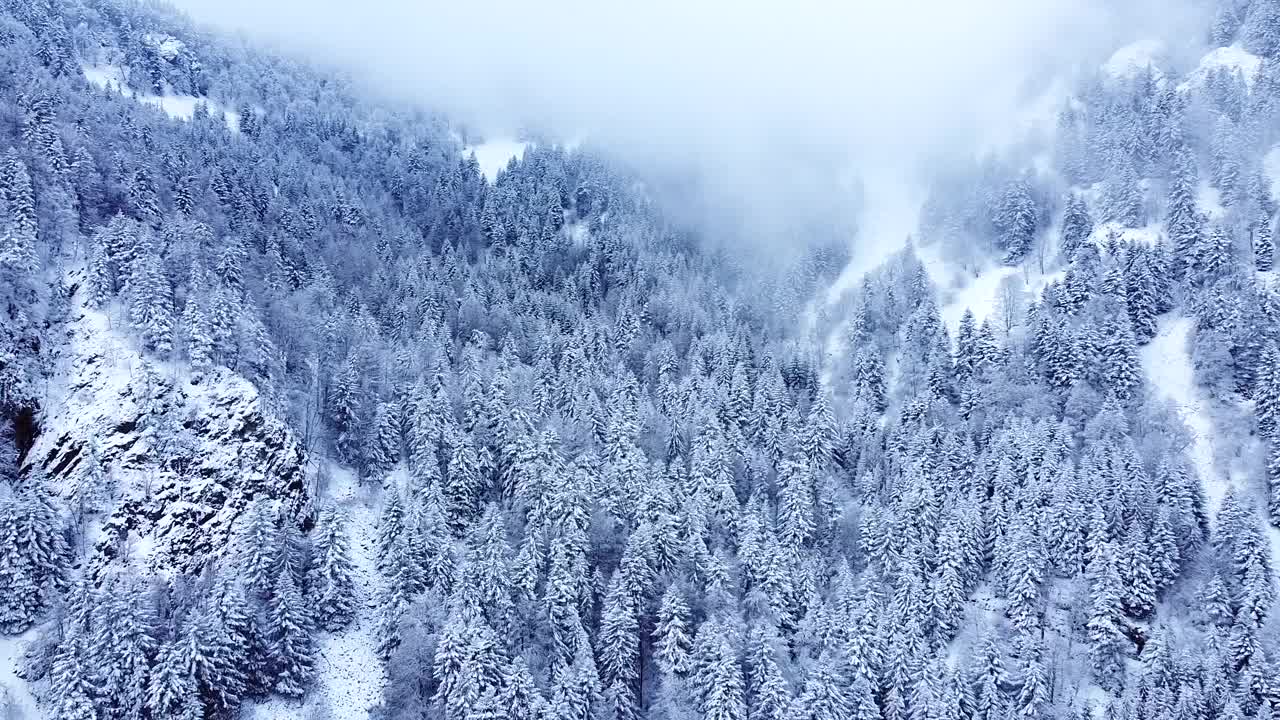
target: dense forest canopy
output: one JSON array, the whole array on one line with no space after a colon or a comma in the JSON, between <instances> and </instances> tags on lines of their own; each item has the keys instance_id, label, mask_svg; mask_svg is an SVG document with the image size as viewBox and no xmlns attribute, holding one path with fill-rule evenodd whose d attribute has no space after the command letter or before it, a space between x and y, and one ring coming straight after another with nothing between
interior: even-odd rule
<instances>
[{"instance_id":1,"label":"dense forest canopy","mask_svg":"<svg viewBox=\"0 0 1280 720\"><path fill-rule=\"evenodd\" d=\"M627 166L599 149L534 142L490 181L444 116L375 105L342 78L210 33L161 5L113 0L0 0L0 632L22 637L15 671L44 717L118 720L274 716L479 719L956 720L1269 718L1280 703L1280 644L1273 612L1280 533L1280 316L1273 233L1277 209L1268 160L1280 134L1280 2L1224 0L1203 42L1257 59L1174 78L1150 66L1122 76L1099 71L1066 99L1040 163L1019 150L937 172L913 239L833 303L825 298L851 256L840 233L815 222L801 250L782 263L676 219ZM371 707L343 705L332 692L335 637L368 646L381 695ZM103 425L65 409L98 382L135 416ZM982 307L962 307L938 266L1004 279ZM208 463L207 452L228 445L235 464ZM1176 402L1185 390L1200 399L1189 417Z\"/></svg>"}]
</instances>

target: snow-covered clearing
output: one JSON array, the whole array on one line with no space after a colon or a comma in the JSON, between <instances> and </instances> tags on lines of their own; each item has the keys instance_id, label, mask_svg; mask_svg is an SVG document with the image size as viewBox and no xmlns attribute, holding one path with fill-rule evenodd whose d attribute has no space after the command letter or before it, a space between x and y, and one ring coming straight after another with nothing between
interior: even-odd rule
<instances>
[{"instance_id":1,"label":"snow-covered clearing","mask_svg":"<svg viewBox=\"0 0 1280 720\"><path fill-rule=\"evenodd\" d=\"M494 182L500 171L505 170L509 162L514 158L522 157L529 144L508 138L494 138L475 145L467 145L463 150L464 158L474 153L482 175L490 183Z\"/></svg>"},{"instance_id":2,"label":"snow-covered clearing","mask_svg":"<svg viewBox=\"0 0 1280 720\"><path fill-rule=\"evenodd\" d=\"M18 677L16 673L22 661L23 649L26 643L34 638L37 631L33 629L20 636L0 637L0 716L10 720L37 720L42 717L37 702L25 680Z\"/></svg>"},{"instance_id":3,"label":"snow-covered clearing","mask_svg":"<svg viewBox=\"0 0 1280 720\"><path fill-rule=\"evenodd\" d=\"M134 99L138 102L156 107L175 120L191 121L198 107L202 102L213 115L222 114L229 130L237 133L239 129L239 114L223 107L213 100L186 95L167 93L163 95L154 95L138 93L124 83L124 72L120 67L108 65L85 66L83 70L85 78L91 83L105 89L117 92L123 96Z\"/></svg>"},{"instance_id":4,"label":"snow-covered clearing","mask_svg":"<svg viewBox=\"0 0 1280 720\"><path fill-rule=\"evenodd\" d=\"M938 292L939 311L944 324L954 338L966 310L970 310L979 326L984 319L993 316L999 304L1001 289L1007 278L1013 278L1013 288L1025 294L1027 300L1038 298L1046 286L1063 275L1062 271L1042 273L1032 267L1036 259L1030 258L1020 266L1011 266L989 263L976 272L962 272L940 257L935 247L927 246L916 249Z\"/></svg>"},{"instance_id":5,"label":"snow-covered clearing","mask_svg":"<svg viewBox=\"0 0 1280 720\"><path fill-rule=\"evenodd\" d=\"M1141 357L1148 382L1158 396L1173 403L1192 436L1192 445L1189 449L1189 456L1204 489L1211 523L1215 523L1218 510L1228 490L1234 487L1241 492L1248 492L1244 481L1233 471L1223 472L1218 466L1215 444L1216 432L1207 400L1196 382L1188 347L1188 338L1193 326L1193 319L1176 314L1160 319L1157 336L1141 350ZM1263 520L1271 546L1273 567L1280 576L1280 530Z\"/></svg>"},{"instance_id":6,"label":"snow-covered clearing","mask_svg":"<svg viewBox=\"0 0 1280 720\"><path fill-rule=\"evenodd\" d=\"M1188 348L1188 337L1193 325L1193 319L1180 315L1174 315L1160 319L1156 337L1141 350L1141 358L1148 382L1158 396L1173 403L1193 438L1189 456L1202 484L1208 502L1211 521L1216 518L1217 511L1232 481L1217 470L1214 447L1215 433L1205 400L1195 380Z\"/></svg>"},{"instance_id":7,"label":"snow-covered clearing","mask_svg":"<svg viewBox=\"0 0 1280 720\"><path fill-rule=\"evenodd\" d=\"M1159 241L1164 230L1164 225L1155 223L1139 228L1127 227L1112 221L1108 221L1095 226L1089 238L1091 242L1103 248L1113 233L1120 242L1129 243L1140 243L1150 246L1156 245ZM1200 208L1208 212L1212 211L1214 198L1206 195Z\"/></svg>"},{"instance_id":8,"label":"snow-covered clearing","mask_svg":"<svg viewBox=\"0 0 1280 720\"><path fill-rule=\"evenodd\" d=\"M323 498L346 513L357 597L357 617L350 627L339 633L319 632L318 637L314 683L301 703L274 698L251 706L248 716L262 720L282 720L288 718L328 717L334 720L353 720L367 718L370 709L380 701L384 680L381 660L376 655L374 633L377 590L380 586L376 563L374 543L377 515L366 490L360 487L355 476L348 470L331 464L327 469L331 480Z\"/></svg>"},{"instance_id":9,"label":"snow-covered clearing","mask_svg":"<svg viewBox=\"0 0 1280 720\"><path fill-rule=\"evenodd\" d=\"M1220 192L1206 181L1201 183L1197 191L1196 203L1199 210L1205 214L1211 220L1220 220L1226 216L1226 208L1222 205Z\"/></svg>"}]
</instances>

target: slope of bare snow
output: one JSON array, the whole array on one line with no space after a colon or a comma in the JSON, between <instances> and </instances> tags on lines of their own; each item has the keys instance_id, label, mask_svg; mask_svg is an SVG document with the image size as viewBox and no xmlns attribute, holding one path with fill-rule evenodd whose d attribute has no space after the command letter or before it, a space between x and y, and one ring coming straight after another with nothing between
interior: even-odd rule
<instances>
[{"instance_id":1,"label":"slope of bare snow","mask_svg":"<svg viewBox=\"0 0 1280 720\"><path fill-rule=\"evenodd\" d=\"M357 595L357 616L351 626L339 633L318 633L314 682L302 702L274 699L251 705L246 712L248 717L263 720L326 718L333 720L355 720L367 718L370 709L380 701L384 677L383 666L375 651L374 629L376 618L376 599L381 580L376 568L374 543L377 515L368 490L359 486L356 477L347 469L331 464L328 469L331 481L324 498L346 513Z\"/></svg>"},{"instance_id":2,"label":"slope of bare snow","mask_svg":"<svg viewBox=\"0 0 1280 720\"><path fill-rule=\"evenodd\" d=\"M1199 64L1178 87L1179 91L1186 92L1206 82L1211 73L1221 69L1240 72L1247 87L1251 88L1257 76L1262 63L1260 58L1237 45L1216 48L1204 55Z\"/></svg>"},{"instance_id":3,"label":"slope of bare snow","mask_svg":"<svg viewBox=\"0 0 1280 720\"><path fill-rule=\"evenodd\" d=\"M17 676L16 672L22 661L23 649L26 643L34 638L37 632L34 628L21 636L0 636L0 716L8 720L40 720L42 714L28 684Z\"/></svg>"},{"instance_id":4,"label":"slope of bare snow","mask_svg":"<svg viewBox=\"0 0 1280 720\"><path fill-rule=\"evenodd\" d=\"M1228 490L1234 488L1239 492L1249 492L1244 479L1231 468L1224 472L1219 466L1215 443L1216 433L1208 401L1196 383L1188 346L1189 335L1193 327L1193 319L1178 314L1160 319L1157 336L1140 353L1149 385L1158 396L1174 404L1193 438L1188 454L1201 481L1209 505L1210 523L1216 522L1217 512ZM1280 529L1264 521L1272 552L1273 566L1280 576Z\"/></svg>"},{"instance_id":5,"label":"slope of bare snow","mask_svg":"<svg viewBox=\"0 0 1280 720\"><path fill-rule=\"evenodd\" d=\"M1141 350L1141 359L1149 385L1158 396L1173 403L1192 437L1192 445L1188 454L1200 479L1208 501L1211 521L1215 518L1223 497L1232 484L1232 480L1218 470L1215 459L1214 442L1215 434L1206 401L1196 383L1188 348L1189 334L1193 325L1193 319L1180 315L1160 318L1157 336Z\"/></svg>"},{"instance_id":6,"label":"slope of bare snow","mask_svg":"<svg viewBox=\"0 0 1280 720\"><path fill-rule=\"evenodd\" d=\"M1152 68L1158 78L1163 77L1158 68L1158 59L1164 47L1161 41L1153 39L1138 41L1122 47L1115 51L1102 67L1104 72L1117 79L1128 79L1143 71L1148 67Z\"/></svg>"},{"instance_id":7,"label":"slope of bare snow","mask_svg":"<svg viewBox=\"0 0 1280 720\"><path fill-rule=\"evenodd\" d=\"M91 83L104 89L114 91L125 97L156 107L175 120L191 121L195 114L197 108L202 102L214 116L221 113L230 131L239 132L239 114L225 108L210 99L172 93L157 95L138 93L124 83L124 69L113 65L85 66L83 72L86 79Z\"/></svg>"}]
</instances>

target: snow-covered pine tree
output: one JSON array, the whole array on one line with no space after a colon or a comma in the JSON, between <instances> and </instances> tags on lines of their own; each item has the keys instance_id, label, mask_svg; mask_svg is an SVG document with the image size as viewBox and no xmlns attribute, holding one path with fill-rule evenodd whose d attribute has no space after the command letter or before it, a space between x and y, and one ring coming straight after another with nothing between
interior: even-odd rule
<instances>
[{"instance_id":1,"label":"snow-covered pine tree","mask_svg":"<svg viewBox=\"0 0 1280 720\"><path fill-rule=\"evenodd\" d=\"M143 347L162 358L167 357L172 347L174 316L171 287L162 267L162 260L154 234L147 228L142 229L134 255L127 288L130 305L130 320L142 339Z\"/></svg>"},{"instance_id":2,"label":"snow-covered pine tree","mask_svg":"<svg viewBox=\"0 0 1280 720\"><path fill-rule=\"evenodd\" d=\"M1006 185L994 210L992 221L999 234L997 244L1004 254L1003 261L1010 265L1015 264L1030 252L1038 229L1038 211L1028 182L1024 179L1018 179Z\"/></svg>"},{"instance_id":3,"label":"snow-covered pine tree","mask_svg":"<svg viewBox=\"0 0 1280 720\"><path fill-rule=\"evenodd\" d=\"M15 149L11 149L0 162L0 288L4 288L0 300L24 304L32 301L34 274L39 266L36 207L32 182L25 163Z\"/></svg>"},{"instance_id":4,"label":"snow-covered pine tree","mask_svg":"<svg viewBox=\"0 0 1280 720\"><path fill-rule=\"evenodd\" d=\"M199 701L194 676L194 664L189 643L185 642L180 629L170 628L170 639L161 645L149 681L147 707L151 717L174 718L178 720L197 720L203 716L203 709Z\"/></svg>"},{"instance_id":5,"label":"snow-covered pine tree","mask_svg":"<svg viewBox=\"0 0 1280 720\"><path fill-rule=\"evenodd\" d=\"M1253 253L1255 268L1259 271L1265 272L1270 271L1274 267L1275 249L1272 226L1272 217L1264 211L1254 223L1251 235Z\"/></svg>"},{"instance_id":6,"label":"snow-covered pine tree","mask_svg":"<svg viewBox=\"0 0 1280 720\"><path fill-rule=\"evenodd\" d=\"M275 692L288 697L302 697L314 671L314 642L311 614L296 586L291 573L281 572L278 577L270 603L269 633Z\"/></svg>"},{"instance_id":7,"label":"snow-covered pine tree","mask_svg":"<svg viewBox=\"0 0 1280 720\"><path fill-rule=\"evenodd\" d=\"M1070 193L1067 198L1062 223L1060 246L1060 253L1065 260L1072 260L1080 246L1087 241L1093 230L1093 223L1084 200L1076 193Z\"/></svg>"},{"instance_id":8,"label":"snow-covered pine tree","mask_svg":"<svg viewBox=\"0 0 1280 720\"><path fill-rule=\"evenodd\" d=\"M339 631L345 628L354 617L356 607L355 582L346 528L346 516L331 506L324 509L314 530L314 551L315 559L312 565L312 576L307 586L314 599L316 621L324 630Z\"/></svg>"}]
</instances>

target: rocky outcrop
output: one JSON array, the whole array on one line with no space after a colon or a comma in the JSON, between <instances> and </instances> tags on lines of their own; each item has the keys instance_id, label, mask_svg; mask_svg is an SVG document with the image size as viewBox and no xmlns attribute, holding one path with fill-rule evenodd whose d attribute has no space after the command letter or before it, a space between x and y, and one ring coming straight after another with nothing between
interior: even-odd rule
<instances>
[{"instance_id":1,"label":"rocky outcrop","mask_svg":"<svg viewBox=\"0 0 1280 720\"><path fill-rule=\"evenodd\" d=\"M228 547L234 521L251 499L263 497L278 500L285 515L302 524L310 510L303 449L287 426L268 412L255 386L225 368L208 374L195 385L181 366L149 363L132 347L127 335L113 330L107 314L82 307L68 326L68 349L40 416L41 431L25 460L26 472L42 472L72 510L87 518L101 514L101 530L92 537L94 564L110 561L129 547L132 560L158 572L196 572Z\"/></svg>"}]
</instances>

